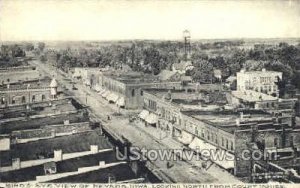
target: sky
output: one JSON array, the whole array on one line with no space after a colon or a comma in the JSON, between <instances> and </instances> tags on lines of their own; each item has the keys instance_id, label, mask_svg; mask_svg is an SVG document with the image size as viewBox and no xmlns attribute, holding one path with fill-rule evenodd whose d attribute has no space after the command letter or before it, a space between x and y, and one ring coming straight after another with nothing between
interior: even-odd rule
<instances>
[{"instance_id":1,"label":"sky","mask_svg":"<svg viewBox=\"0 0 300 188\"><path fill-rule=\"evenodd\" d=\"M142 0L138 1L130 0L115 0L111 1L103 0L78 1L54 0L0 0L0 40L5 41L46 40L116 40L149 39L178 40L182 39L182 33L185 29L189 30L193 39L213 39L236 38L281 38L300 37L300 0L272 1L273 0L262 1L232 0L206 1L190 1L170 0L158 1Z\"/></svg>"}]
</instances>

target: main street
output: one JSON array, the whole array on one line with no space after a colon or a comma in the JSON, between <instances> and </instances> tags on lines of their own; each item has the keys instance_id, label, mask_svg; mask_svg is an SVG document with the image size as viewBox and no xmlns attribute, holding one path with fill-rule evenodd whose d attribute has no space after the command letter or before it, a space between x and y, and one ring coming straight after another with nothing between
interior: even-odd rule
<instances>
[{"instance_id":1,"label":"main street","mask_svg":"<svg viewBox=\"0 0 300 188\"><path fill-rule=\"evenodd\" d=\"M80 83L76 83L75 86L78 90L72 90L73 84L68 77L68 75L48 64L42 63L36 60L29 62L33 65L37 66L39 71L43 72L46 75L53 76L58 80L59 84L67 89L70 94L80 102L88 106L93 116L102 122L104 127L108 129L118 136L126 138L131 142L133 146L150 150L161 150L182 149L181 144L170 138L160 140L157 135L158 131L146 128L138 122L129 123L128 119L129 115L134 112L123 109L120 110L116 105L110 104L105 100L96 92ZM154 171L165 176L170 182L189 183L241 183L238 179L215 165L212 165L208 170L201 168L202 161L193 160L191 161L178 160L174 161L169 161L157 159L158 160L151 161ZM114 114L120 111L122 115L118 116L112 115ZM111 116L111 120L107 121L107 116Z\"/></svg>"}]
</instances>

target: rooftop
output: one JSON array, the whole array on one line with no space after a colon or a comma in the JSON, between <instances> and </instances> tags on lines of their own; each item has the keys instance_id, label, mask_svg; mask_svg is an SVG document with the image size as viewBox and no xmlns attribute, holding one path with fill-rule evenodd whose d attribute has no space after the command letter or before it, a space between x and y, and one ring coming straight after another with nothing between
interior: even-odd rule
<instances>
[{"instance_id":1,"label":"rooftop","mask_svg":"<svg viewBox=\"0 0 300 188\"><path fill-rule=\"evenodd\" d=\"M49 115L45 115L41 117L32 117L28 118L24 117L8 119L0 120L1 121L0 128L0 134L8 134L12 132L13 131L29 129L36 129L46 125L52 125L63 124L65 120L69 120L70 123L83 122L88 121L88 117L84 115L85 111L79 111L75 112L69 112L61 114Z\"/></svg>"},{"instance_id":2,"label":"rooftop","mask_svg":"<svg viewBox=\"0 0 300 188\"><path fill-rule=\"evenodd\" d=\"M244 91L232 91L232 95L240 99L250 102L267 101L274 101L278 99L277 97L273 97L273 96L258 92L251 90L246 90Z\"/></svg>"},{"instance_id":3,"label":"rooftop","mask_svg":"<svg viewBox=\"0 0 300 188\"><path fill-rule=\"evenodd\" d=\"M135 174L131 168L128 164L118 164L118 165L100 169L101 170L97 170L89 172L76 175L70 176L63 178L50 181L50 182L61 183L108 183L108 181L109 177L113 177L117 182L122 181L129 180L137 178Z\"/></svg>"},{"instance_id":4,"label":"rooftop","mask_svg":"<svg viewBox=\"0 0 300 188\"><path fill-rule=\"evenodd\" d=\"M99 150L112 148L111 142L106 141L108 140L97 131L89 131L87 132L79 133L67 136L51 138L49 139L44 139L26 143L13 145L11 149L5 153L5 157L0 155L1 162L6 163L6 164L10 162L4 161L10 158L18 158L22 161L32 160L39 159L39 155L47 158L53 157L54 150L61 149L63 153L70 153L86 151L90 151L90 145L98 145Z\"/></svg>"},{"instance_id":5,"label":"rooftop","mask_svg":"<svg viewBox=\"0 0 300 188\"><path fill-rule=\"evenodd\" d=\"M159 82L159 80L157 76L152 75L148 74L144 74L136 72L127 72L125 73L119 72L117 73L113 73L106 75L106 76L114 79L127 84L140 83L138 84L154 82Z\"/></svg>"},{"instance_id":6,"label":"rooftop","mask_svg":"<svg viewBox=\"0 0 300 188\"><path fill-rule=\"evenodd\" d=\"M14 83L10 84L9 87L5 84L6 85L0 85L0 91L11 90L29 89L47 88L48 88L51 81L52 80L48 77L43 77L45 78L31 80L25 81L21 81Z\"/></svg>"},{"instance_id":7,"label":"rooftop","mask_svg":"<svg viewBox=\"0 0 300 188\"><path fill-rule=\"evenodd\" d=\"M262 111L258 110L243 110L243 118L241 118L241 112L234 111L230 110L222 110L220 111L187 111L181 112L184 114L192 117L196 119L204 122L220 129L230 133L233 133L235 130L243 128L248 128L250 127L237 126L237 119L239 119L240 124L247 124L253 122L271 122L272 120L272 116Z\"/></svg>"},{"instance_id":8,"label":"rooftop","mask_svg":"<svg viewBox=\"0 0 300 188\"><path fill-rule=\"evenodd\" d=\"M105 163L110 163L118 161L116 160L114 151L105 151L107 152L103 152L91 155L87 155L70 159L56 162L57 172L58 173L62 173L67 172L76 171L81 167L85 167L94 166L99 164L99 161L105 161ZM44 175L44 165L39 165L35 166L12 171L4 172L1 173L1 180L4 182L21 182L26 181L35 180L35 177L38 176Z\"/></svg>"},{"instance_id":9,"label":"rooftop","mask_svg":"<svg viewBox=\"0 0 300 188\"><path fill-rule=\"evenodd\" d=\"M0 114L1 119L6 119L13 118L24 117L27 115L26 114L30 116L35 115L40 115L45 114L43 115L54 113L54 110L62 112L74 111L78 109L72 104L72 99L68 98L64 98L66 99L55 100L51 101L51 106L49 101L32 103L31 102L29 110L27 104L23 104L15 106L9 106L4 108L0 108L0 110L1 116Z\"/></svg>"},{"instance_id":10,"label":"rooftop","mask_svg":"<svg viewBox=\"0 0 300 188\"><path fill-rule=\"evenodd\" d=\"M201 90L201 85L200 88L198 92L194 91L196 90L192 88L182 89L171 90L163 89L146 89L145 91L156 96L157 97L161 99L163 99L167 98L168 101L173 103L179 105L184 108L206 108L213 105L213 106L226 104L227 102L226 96L226 92L222 91L211 91ZM171 100L169 99L168 98L171 98Z\"/></svg>"}]
</instances>

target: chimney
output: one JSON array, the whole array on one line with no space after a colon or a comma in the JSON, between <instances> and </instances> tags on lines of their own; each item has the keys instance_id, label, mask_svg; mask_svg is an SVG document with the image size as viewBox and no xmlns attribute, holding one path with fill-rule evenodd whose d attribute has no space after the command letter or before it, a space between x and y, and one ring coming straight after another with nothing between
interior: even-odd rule
<instances>
[{"instance_id":1,"label":"chimney","mask_svg":"<svg viewBox=\"0 0 300 188\"><path fill-rule=\"evenodd\" d=\"M54 137L56 136L56 134L55 130L51 130L51 137L55 138Z\"/></svg>"},{"instance_id":2,"label":"chimney","mask_svg":"<svg viewBox=\"0 0 300 188\"><path fill-rule=\"evenodd\" d=\"M13 158L12 161L12 166L13 170L16 170L21 168L21 165L20 158Z\"/></svg>"},{"instance_id":3,"label":"chimney","mask_svg":"<svg viewBox=\"0 0 300 188\"><path fill-rule=\"evenodd\" d=\"M240 120L243 120L244 116L243 112L240 112Z\"/></svg>"},{"instance_id":4,"label":"chimney","mask_svg":"<svg viewBox=\"0 0 300 188\"><path fill-rule=\"evenodd\" d=\"M94 154L98 153L99 149L98 150L98 145L90 145L90 151Z\"/></svg>"},{"instance_id":5,"label":"chimney","mask_svg":"<svg viewBox=\"0 0 300 188\"><path fill-rule=\"evenodd\" d=\"M240 121L237 117L236 121L236 125L239 126L240 126Z\"/></svg>"},{"instance_id":6,"label":"chimney","mask_svg":"<svg viewBox=\"0 0 300 188\"><path fill-rule=\"evenodd\" d=\"M99 165L100 167L104 167L105 165L105 161L99 161Z\"/></svg>"},{"instance_id":7,"label":"chimney","mask_svg":"<svg viewBox=\"0 0 300 188\"><path fill-rule=\"evenodd\" d=\"M54 150L54 160L57 161L61 161L63 157L62 158L63 154L62 156L62 150L61 149L59 150Z\"/></svg>"},{"instance_id":8,"label":"chimney","mask_svg":"<svg viewBox=\"0 0 300 188\"><path fill-rule=\"evenodd\" d=\"M0 138L0 151L3 151L10 150L10 145L11 143L10 138Z\"/></svg>"},{"instance_id":9,"label":"chimney","mask_svg":"<svg viewBox=\"0 0 300 188\"><path fill-rule=\"evenodd\" d=\"M70 123L70 121L68 120L64 120L64 125L69 125Z\"/></svg>"}]
</instances>

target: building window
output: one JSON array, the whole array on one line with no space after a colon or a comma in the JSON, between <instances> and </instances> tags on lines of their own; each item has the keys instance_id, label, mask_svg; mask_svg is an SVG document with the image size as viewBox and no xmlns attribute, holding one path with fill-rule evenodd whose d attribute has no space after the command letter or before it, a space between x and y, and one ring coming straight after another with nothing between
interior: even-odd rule
<instances>
[{"instance_id":1,"label":"building window","mask_svg":"<svg viewBox=\"0 0 300 188\"><path fill-rule=\"evenodd\" d=\"M233 146L233 142L231 140L231 146L230 150L233 151L234 150Z\"/></svg>"},{"instance_id":2,"label":"building window","mask_svg":"<svg viewBox=\"0 0 300 188\"><path fill-rule=\"evenodd\" d=\"M201 133L201 135L204 139L204 130L202 128Z\"/></svg>"},{"instance_id":3,"label":"building window","mask_svg":"<svg viewBox=\"0 0 300 188\"><path fill-rule=\"evenodd\" d=\"M25 96L22 96L22 98L21 102L24 103L26 102L26 100Z\"/></svg>"},{"instance_id":4,"label":"building window","mask_svg":"<svg viewBox=\"0 0 300 188\"><path fill-rule=\"evenodd\" d=\"M290 141L289 139L290 143L290 146L293 147L294 143L294 137L292 136L290 136Z\"/></svg>"},{"instance_id":5,"label":"building window","mask_svg":"<svg viewBox=\"0 0 300 188\"><path fill-rule=\"evenodd\" d=\"M35 95L33 95L32 98L32 102L35 102Z\"/></svg>"},{"instance_id":6,"label":"building window","mask_svg":"<svg viewBox=\"0 0 300 188\"><path fill-rule=\"evenodd\" d=\"M227 139L226 140L226 149L229 149L229 143Z\"/></svg>"},{"instance_id":7,"label":"building window","mask_svg":"<svg viewBox=\"0 0 300 188\"><path fill-rule=\"evenodd\" d=\"M222 136L221 142L221 144L224 148L224 138Z\"/></svg>"},{"instance_id":8,"label":"building window","mask_svg":"<svg viewBox=\"0 0 300 188\"><path fill-rule=\"evenodd\" d=\"M143 90L141 90L140 95L143 96Z\"/></svg>"},{"instance_id":9,"label":"building window","mask_svg":"<svg viewBox=\"0 0 300 188\"><path fill-rule=\"evenodd\" d=\"M215 136L215 143L218 144L218 138L216 133Z\"/></svg>"},{"instance_id":10,"label":"building window","mask_svg":"<svg viewBox=\"0 0 300 188\"><path fill-rule=\"evenodd\" d=\"M279 139L278 138L274 138L274 147L278 147L279 145Z\"/></svg>"},{"instance_id":11,"label":"building window","mask_svg":"<svg viewBox=\"0 0 300 188\"><path fill-rule=\"evenodd\" d=\"M3 96L1 99L1 103L2 105L5 104L5 98Z\"/></svg>"},{"instance_id":12,"label":"building window","mask_svg":"<svg viewBox=\"0 0 300 188\"><path fill-rule=\"evenodd\" d=\"M135 95L135 90L133 88L131 92L132 97L136 96Z\"/></svg>"},{"instance_id":13,"label":"building window","mask_svg":"<svg viewBox=\"0 0 300 188\"><path fill-rule=\"evenodd\" d=\"M43 96L42 94L42 101L44 101L46 99L44 94Z\"/></svg>"}]
</instances>

